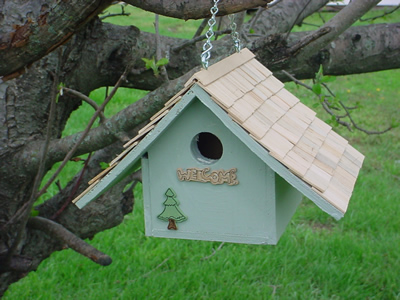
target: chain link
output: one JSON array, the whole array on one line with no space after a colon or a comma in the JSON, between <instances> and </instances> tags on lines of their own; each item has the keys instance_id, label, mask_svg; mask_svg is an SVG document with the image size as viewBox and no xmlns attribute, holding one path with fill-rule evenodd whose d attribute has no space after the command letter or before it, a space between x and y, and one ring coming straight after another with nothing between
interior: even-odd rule
<instances>
[{"instance_id":1,"label":"chain link","mask_svg":"<svg viewBox=\"0 0 400 300\"><path fill-rule=\"evenodd\" d=\"M218 9L217 5L219 1L220 0L214 0L214 5L210 10L211 13L211 17L208 22L209 29L206 33L206 36L207 40L203 46L203 51L201 55L201 59L202 65L204 69L208 69L209 62L210 56L211 58L211 53L210 53L212 48L211 39L214 35L214 33L213 28L216 23L216 14L218 13Z\"/></svg>"},{"instance_id":2,"label":"chain link","mask_svg":"<svg viewBox=\"0 0 400 300\"><path fill-rule=\"evenodd\" d=\"M236 52L240 52L241 48L239 34L237 31L237 25L235 22L235 16L236 15L233 14L229 15L230 23L231 35L234 45Z\"/></svg>"},{"instance_id":3,"label":"chain link","mask_svg":"<svg viewBox=\"0 0 400 300\"><path fill-rule=\"evenodd\" d=\"M203 51L201 55L201 59L202 65L204 69L208 69L209 64L209 60L211 56L211 50L213 47L211 43L211 40L214 35L213 27L215 26L216 22L216 16L218 12L218 8L217 5L220 0L214 0L214 6L210 10L211 14L211 18L209 19L208 24L209 28L205 35L207 39L203 46ZM241 48L239 34L237 31L237 25L235 22L235 14L229 15L230 23L231 35L234 45L236 52L240 52Z\"/></svg>"}]
</instances>

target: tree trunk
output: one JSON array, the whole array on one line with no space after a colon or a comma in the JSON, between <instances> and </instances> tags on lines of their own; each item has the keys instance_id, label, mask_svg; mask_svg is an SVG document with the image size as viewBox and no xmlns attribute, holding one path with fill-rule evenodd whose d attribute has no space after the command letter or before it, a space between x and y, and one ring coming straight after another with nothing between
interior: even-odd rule
<instances>
[{"instance_id":1,"label":"tree trunk","mask_svg":"<svg viewBox=\"0 0 400 300\"><path fill-rule=\"evenodd\" d=\"M174 219L170 219L167 221L169 221L167 229L170 230L176 230L178 229L176 223Z\"/></svg>"}]
</instances>

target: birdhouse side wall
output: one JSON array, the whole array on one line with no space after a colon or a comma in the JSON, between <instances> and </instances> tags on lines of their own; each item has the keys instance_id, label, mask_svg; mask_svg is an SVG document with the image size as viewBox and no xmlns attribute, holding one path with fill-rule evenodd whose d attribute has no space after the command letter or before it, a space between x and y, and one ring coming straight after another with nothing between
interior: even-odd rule
<instances>
[{"instance_id":1,"label":"birdhouse side wall","mask_svg":"<svg viewBox=\"0 0 400 300\"><path fill-rule=\"evenodd\" d=\"M290 221L302 199L303 195L286 181L281 177L275 173L275 179L276 201L276 233L278 240L283 233L287 225Z\"/></svg>"},{"instance_id":2,"label":"birdhouse side wall","mask_svg":"<svg viewBox=\"0 0 400 300\"><path fill-rule=\"evenodd\" d=\"M275 173L251 151L205 106L198 100L194 100L173 121L149 148L146 156L142 160L146 235L150 236L259 244L276 244ZM218 159L209 159L198 152L196 139L200 133L209 133L217 137L222 145L222 156ZM167 211L178 229L167 229L173 225L167 222ZM168 188L174 192L173 196L165 195Z\"/></svg>"}]
</instances>

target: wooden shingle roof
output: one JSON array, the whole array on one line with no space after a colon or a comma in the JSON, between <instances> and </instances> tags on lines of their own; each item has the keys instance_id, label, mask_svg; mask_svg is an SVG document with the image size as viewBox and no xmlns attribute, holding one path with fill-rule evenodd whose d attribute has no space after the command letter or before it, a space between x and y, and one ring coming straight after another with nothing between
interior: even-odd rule
<instances>
[{"instance_id":1,"label":"wooden shingle roof","mask_svg":"<svg viewBox=\"0 0 400 300\"><path fill-rule=\"evenodd\" d=\"M342 137L333 131L331 127L316 117L316 113L301 102L292 94L284 88L284 84L274 77L270 71L255 59L255 55L247 49L243 49L240 53L235 54L193 75L186 85L190 86L194 81L210 94L211 98L225 110L232 119L248 132L251 137L269 151L270 155L287 167L290 171L312 187L315 191L337 208L344 213L347 208L364 156L354 148Z\"/></svg>"},{"instance_id":2,"label":"wooden shingle roof","mask_svg":"<svg viewBox=\"0 0 400 300\"><path fill-rule=\"evenodd\" d=\"M255 59L254 54L244 48L240 53L236 53L204 70L193 75L182 90L166 103L164 107L150 119L150 123L143 128L133 139L124 145L126 149L110 163L110 167L99 174L89 182L89 187L72 202L76 203L90 191L97 195L104 189L95 186L127 156L136 151L136 147L157 125L180 100L195 85L200 86L218 106L251 137L251 141L255 141L273 157L304 183L314 192L340 212L334 216L339 219L346 211L364 156L355 149L342 137L333 131L331 127L316 117L316 113L303 104L292 94L284 88L284 84L274 77L270 71ZM141 149L133 155L135 160L145 150ZM309 198L321 207L321 201ZM90 199L84 199L82 206Z\"/></svg>"}]
</instances>

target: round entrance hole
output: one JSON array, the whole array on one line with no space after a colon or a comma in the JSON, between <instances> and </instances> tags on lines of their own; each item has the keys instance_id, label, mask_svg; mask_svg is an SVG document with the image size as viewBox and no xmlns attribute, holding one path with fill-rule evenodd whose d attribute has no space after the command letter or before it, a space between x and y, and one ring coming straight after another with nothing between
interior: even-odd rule
<instances>
[{"instance_id":1,"label":"round entrance hole","mask_svg":"<svg viewBox=\"0 0 400 300\"><path fill-rule=\"evenodd\" d=\"M223 147L221 142L219 138L213 134L209 132L201 132L194 137L192 143L192 148L194 156L199 160L206 163L214 163L222 157L223 151Z\"/></svg>"}]
</instances>

